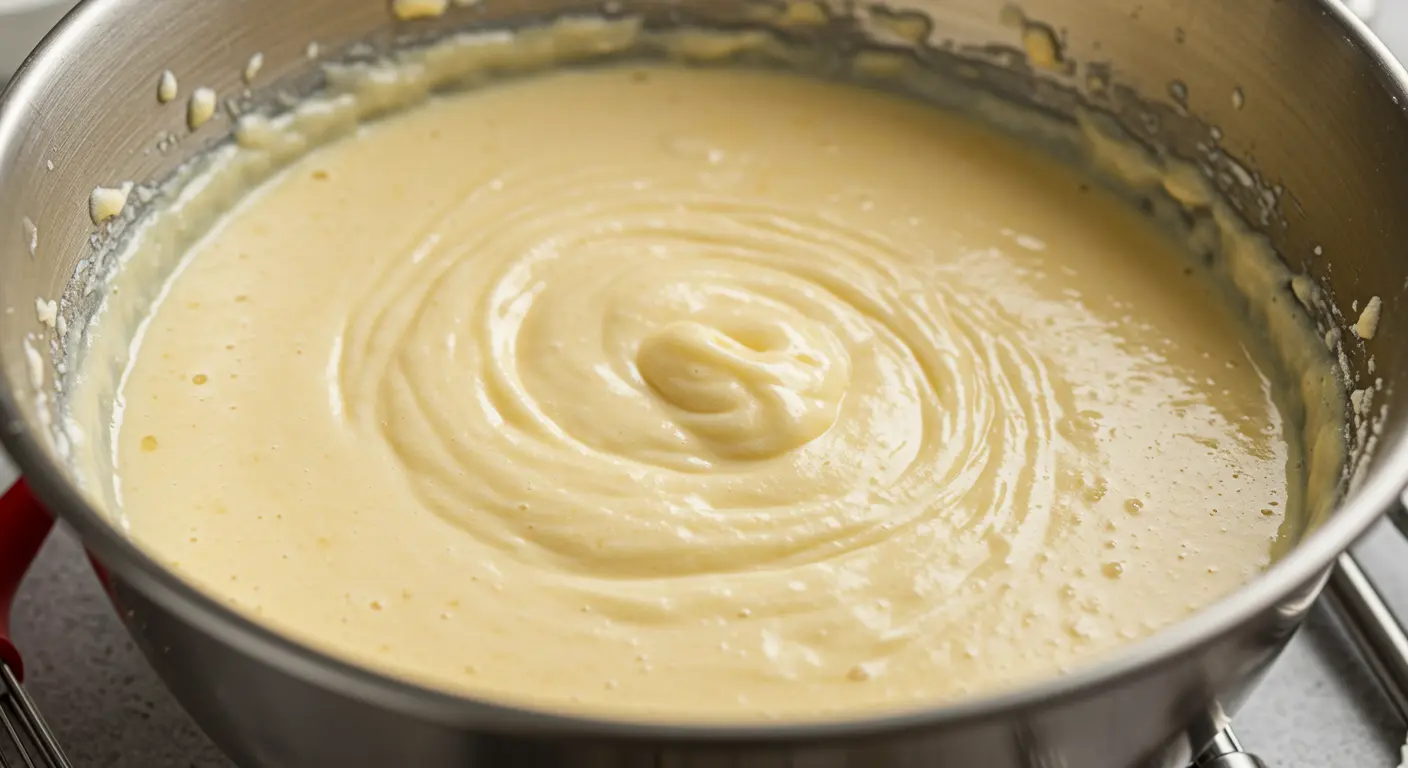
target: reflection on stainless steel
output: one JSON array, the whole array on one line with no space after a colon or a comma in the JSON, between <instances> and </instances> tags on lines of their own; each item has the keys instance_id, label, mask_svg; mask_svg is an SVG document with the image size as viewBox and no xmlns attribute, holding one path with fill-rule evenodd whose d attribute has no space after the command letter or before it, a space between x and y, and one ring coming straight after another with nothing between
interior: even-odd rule
<instances>
[{"instance_id":1,"label":"reflection on stainless steel","mask_svg":"<svg viewBox=\"0 0 1408 768\"><path fill-rule=\"evenodd\" d=\"M1018 693L864 721L799 724L669 726L598 721L451 697L355 668L283 639L193 590L133 546L90 505L43 431L23 351L27 336L47 334L31 312L0 313L0 436L46 504L77 531L110 571L114 599L130 631L164 681L219 745L244 765L591 766L979 766L1016 768L1038 753L1055 765L1164 768L1191 760L1185 731L1219 705L1233 714L1284 643L1338 554L1397 499L1408 473L1401 395L1408 380L1408 345L1385 342L1408 334L1408 312L1399 311L1397 294L1383 293L1387 305L1374 346L1348 348L1351 369L1367 376L1369 351L1386 388L1374 402L1389 409L1367 478L1323 526L1266 576L1210 609L1099 666ZM1232 3L1025 0L1023 12L1061 32L1060 56L1078 76L1034 72L1022 58L1019 31L1003 23L991 0L910 0L893 6L931 15L935 33L917 56L934 67L958 71L959 58L1006 96L1062 114L1090 97L1089 82L1103 82L1101 105L1147 142L1187 156L1212 140L1266 186L1230 185L1229 196L1254 204L1277 189L1284 223L1272 219L1265 230L1286 257L1326 285L1344 311L1408 279L1400 248L1408 238L1408 219L1384 206L1408 195L1408 119L1397 104L1408 99L1403 71L1336 0L1248 0ZM419 38L455 26L516 24L566 12L642 12L653 25L682 21L735 26L757 18L756 4L737 0L479 0L440 19L392 28L385 3L326 0L89 0L18 77L0 110L0 307L33 308L36 296L62 295L80 259L92 258L94 230L83 204L93 186L159 180L231 130L225 114L190 135L180 108L161 108L155 97L156 77L167 68L230 99L241 97L243 62L257 50L265 63L255 101L276 102L279 90L307 91L320 81L308 43L334 58L361 40L384 49L401 34ZM839 14L859 4L836 1L829 24L788 27L791 38L838 45L858 44L858 29ZM85 319L94 302L71 290L64 311L71 327ZM1160 103L1176 80L1188 104ZM26 221L38 226L40 247L31 259Z\"/></svg>"},{"instance_id":2,"label":"reflection on stainless steel","mask_svg":"<svg viewBox=\"0 0 1408 768\"><path fill-rule=\"evenodd\" d=\"M1408 636L1351 553L1344 553L1338 560L1338 565L1330 577L1327 597L1344 623L1347 631L1374 671L1375 676L1396 708L1401 719L1408 723Z\"/></svg>"}]
</instances>

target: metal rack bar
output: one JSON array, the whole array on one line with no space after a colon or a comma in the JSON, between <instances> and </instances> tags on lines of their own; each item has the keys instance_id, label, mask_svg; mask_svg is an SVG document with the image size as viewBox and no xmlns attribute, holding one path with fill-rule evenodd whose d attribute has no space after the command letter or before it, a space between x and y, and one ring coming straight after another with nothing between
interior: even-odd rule
<instances>
[{"instance_id":1,"label":"metal rack bar","mask_svg":"<svg viewBox=\"0 0 1408 768\"><path fill-rule=\"evenodd\" d=\"M1374 675L1404 722L1408 724L1408 636L1352 554L1347 552L1341 555L1327 585L1326 595L1354 643L1373 671Z\"/></svg>"}]
</instances>

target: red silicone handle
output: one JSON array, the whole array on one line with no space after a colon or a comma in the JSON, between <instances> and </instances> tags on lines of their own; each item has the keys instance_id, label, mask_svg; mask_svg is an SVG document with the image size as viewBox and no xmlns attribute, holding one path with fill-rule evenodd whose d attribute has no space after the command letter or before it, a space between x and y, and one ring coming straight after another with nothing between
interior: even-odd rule
<instances>
[{"instance_id":1,"label":"red silicone handle","mask_svg":"<svg viewBox=\"0 0 1408 768\"><path fill-rule=\"evenodd\" d=\"M32 494L25 481L21 479L0 497L0 660L10 667L18 679L23 678L23 665L19 652L10 639L10 615L12 606L20 585L53 526L53 519Z\"/></svg>"}]
</instances>

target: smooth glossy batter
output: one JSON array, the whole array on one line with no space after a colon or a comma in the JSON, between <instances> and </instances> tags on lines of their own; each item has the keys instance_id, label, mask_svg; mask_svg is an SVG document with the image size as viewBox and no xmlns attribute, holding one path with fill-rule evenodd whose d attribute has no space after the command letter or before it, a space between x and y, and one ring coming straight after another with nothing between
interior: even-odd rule
<instances>
[{"instance_id":1,"label":"smooth glossy batter","mask_svg":"<svg viewBox=\"0 0 1408 768\"><path fill-rule=\"evenodd\" d=\"M1298 505L1303 485L1270 393L1236 318L1170 243L1133 209L1046 158L945 114L889 96L778 74L658 68L551 74L435 101L308 155L252 196L197 248L158 305L126 380L117 454L122 511L134 537L196 582L297 637L363 662L446 688L523 702L665 718L799 717L927 702L1049 675L1182 618L1264 568L1288 503Z\"/></svg>"}]
</instances>

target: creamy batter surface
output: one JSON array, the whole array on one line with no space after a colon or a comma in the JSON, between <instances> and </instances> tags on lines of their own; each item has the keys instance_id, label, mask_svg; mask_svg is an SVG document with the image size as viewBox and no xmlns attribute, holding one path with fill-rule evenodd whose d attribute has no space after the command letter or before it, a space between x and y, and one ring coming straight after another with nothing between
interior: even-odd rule
<instances>
[{"instance_id":1,"label":"creamy batter surface","mask_svg":"<svg viewBox=\"0 0 1408 768\"><path fill-rule=\"evenodd\" d=\"M1047 158L954 117L895 97L779 74L660 68L548 74L434 101L309 154L254 193L193 251L156 306L125 379L117 452L121 512L135 538L190 579L289 634L362 663L446 688L526 703L660 717L793 717L909 705L1048 676L1182 618L1265 568L1287 508L1302 504L1304 478L1244 325L1169 240L1132 208Z\"/></svg>"}]
</instances>

